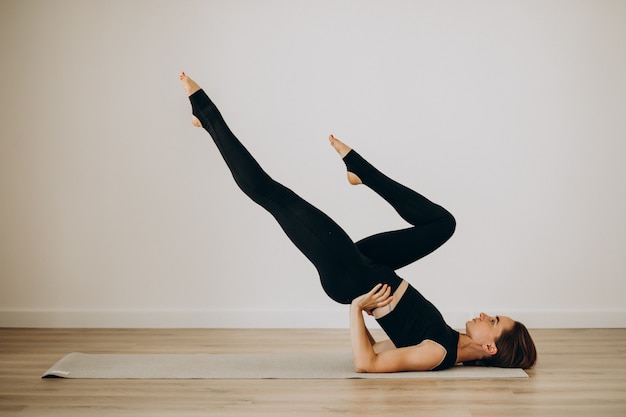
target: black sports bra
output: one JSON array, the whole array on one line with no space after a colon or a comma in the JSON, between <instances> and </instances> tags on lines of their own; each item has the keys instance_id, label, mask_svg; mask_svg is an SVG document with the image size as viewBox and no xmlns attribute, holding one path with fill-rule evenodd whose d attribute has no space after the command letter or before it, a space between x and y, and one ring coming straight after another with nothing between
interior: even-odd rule
<instances>
[{"instance_id":1,"label":"black sports bra","mask_svg":"<svg viewBox=\"0 0 626 417\"><path fill-rule=\"evenodd\" d=\"M393 311L376 320L383 329L397 348L417 345L426 340L431 340L439 344L447 351L443 361L432 370L441 370L454 366L456 362L459 334L446 323L438 309L410 284Z\"/></svg>"}]
</instances>

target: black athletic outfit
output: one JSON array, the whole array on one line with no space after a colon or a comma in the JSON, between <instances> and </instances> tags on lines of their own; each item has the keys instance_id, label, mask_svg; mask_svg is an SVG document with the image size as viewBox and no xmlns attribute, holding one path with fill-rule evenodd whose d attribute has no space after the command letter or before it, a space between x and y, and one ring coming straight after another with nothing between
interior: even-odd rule
<instances>
[{"instance_id":1,"label":"black athletic outfit","mask_svg":"<svg viewBox=\"0 0 626 417\"><path fill-rule=\"evenodd\" d=\"M265 172L230 130L216 107L202 89L189 96L193 113L212 137L238 185L243 192L273 215L292 242L316 267L324 290L333 300L347 305L355 298L370 291L377 283L387 283L395 292L402 280L394 271L423 257L435 250L451 237L455 228L455 220L449 212L412 190L388 178L352 150L344 158L347 169L357 175L362 182L386 200L413 227L377 234L354 243L344 230L325 214L273 179ZM416 345L427 339L439 343L447 350L447 355L437 369L443 369L454 365L457 351L458 333L448 326L437 309L410 285L393 311L377 320L397 348Z\"/></svg>"}]
</instances>

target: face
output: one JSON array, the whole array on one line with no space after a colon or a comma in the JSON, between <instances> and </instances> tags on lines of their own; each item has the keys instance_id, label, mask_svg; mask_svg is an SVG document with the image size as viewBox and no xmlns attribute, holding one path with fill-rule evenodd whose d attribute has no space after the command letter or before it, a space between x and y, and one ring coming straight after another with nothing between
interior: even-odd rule
<instances>
[{"instance_id":1,"label":"face","mask_svg":"<svg viewBox=\"0 0 626 417\"><path fill-rule=\"evenodd\" d=\"M503 331L512 329L515 321L508 317L502 316L490 316L482 312L480 316L471 320L466 323L466 334L471 337L473 341L481 345L485 348L490 348L495 345L495 340L499 338Z\"/></svg>"}]
</instances>

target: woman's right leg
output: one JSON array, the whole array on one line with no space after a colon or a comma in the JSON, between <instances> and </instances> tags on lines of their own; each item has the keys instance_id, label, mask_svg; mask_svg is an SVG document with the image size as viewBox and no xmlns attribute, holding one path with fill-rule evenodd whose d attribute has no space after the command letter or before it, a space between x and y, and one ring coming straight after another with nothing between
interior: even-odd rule
<instances>
[{"instance_id":1,"label":"woman's right leg","mask_svg":"<svg viewBox=\"0 0 626 417\"><path fill-rule=\"evenodd\" d=\"M209 132L228 166L236 182L243 192L273 215L292 242L317 267L324 290L331 298L340 303L349 303L356 297L367 292L379 282L390 284L394 291L401 281L393 271L378 265L372 265L368 259L364 258L352 240L335 222L322 212L270 177L229 129L217 108L202 90L196 89L189 97L194 115L205 129Z\"/></svg>"}]
</instances>

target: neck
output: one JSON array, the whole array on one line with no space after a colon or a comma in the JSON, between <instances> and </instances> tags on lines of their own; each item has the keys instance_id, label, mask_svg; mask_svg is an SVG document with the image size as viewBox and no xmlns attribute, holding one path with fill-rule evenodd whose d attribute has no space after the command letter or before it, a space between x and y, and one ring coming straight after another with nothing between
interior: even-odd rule
<instances>
[{"instance_id":1,"label":"neck","mask_svg":"<svg viewBox=\"0 0 626 417\"><path fill-rule=\"evenodd\" d=\"M466 334L460 333L458 342L456 363L461 363L470 361L474 361L484 359L485 353L481 346L474 342L471 337L467 336Z\"/></svg>"}]
</instances>

